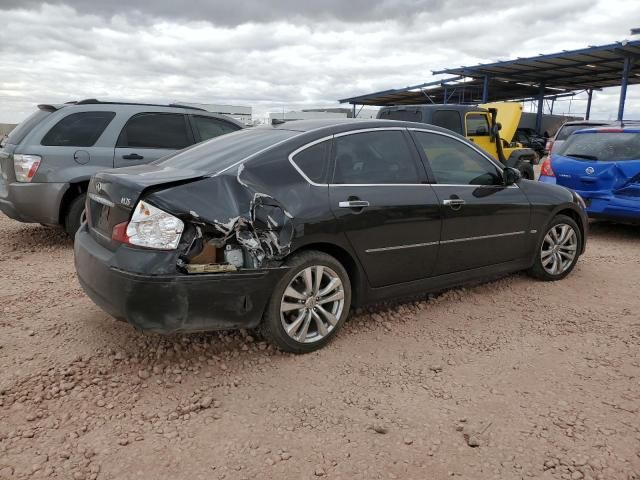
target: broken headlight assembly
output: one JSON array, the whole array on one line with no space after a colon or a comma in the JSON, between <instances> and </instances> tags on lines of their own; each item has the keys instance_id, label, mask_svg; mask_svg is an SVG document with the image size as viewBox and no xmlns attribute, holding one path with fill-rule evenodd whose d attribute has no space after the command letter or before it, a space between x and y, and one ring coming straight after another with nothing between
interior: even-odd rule
<instances>
[{"instance_id":1,"label":"broken headlight assembly","mask_svg":"<svg viewBox=\"0 0 640 480\"><path fill-rule=\"evenodd\" d=\"M168 250L176 249L180 241L181 236L184 229L184 223L178 218L144 201L139 201L135 208L132 218L128 223L116 225L113 230L112 236L112 240L137 246L155 249Z\"/></svg>"}]
</instances>

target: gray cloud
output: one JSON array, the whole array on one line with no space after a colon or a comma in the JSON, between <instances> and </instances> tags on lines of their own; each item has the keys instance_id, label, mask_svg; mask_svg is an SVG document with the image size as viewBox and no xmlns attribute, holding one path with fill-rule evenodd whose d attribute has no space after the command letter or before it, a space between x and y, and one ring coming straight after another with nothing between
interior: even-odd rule
<instances>
[{"instance_id":1,"label":"gray cloud","mask_svg":"<svg viewBox=\"0 0 640 480\"><path fill-rule=\"evenodd\" d=\"M338 98L429 81L431 69L490 61L609 42L623 38L633 24L627 19L637 0L618 0L616 8L605 0L585 3L580 0L530 2L524 5L488 0L482 4L460 0L436 1L364 1L292 2L286 1L190 3L188 9L177 2L137 2L135 12L124 2L79 2L43 4L29 0L4 0L0 38L0 121L18 121L31 112L36 103L65 101L83 98L124 98L148 101L184 101L252 105L259 114L272 109L335 105ZM612 90L596 94L593 109L605 115L616 110L615 95ZM631 87L628 111L640 113L637 87Z\"/></svg>"}]
</instances>

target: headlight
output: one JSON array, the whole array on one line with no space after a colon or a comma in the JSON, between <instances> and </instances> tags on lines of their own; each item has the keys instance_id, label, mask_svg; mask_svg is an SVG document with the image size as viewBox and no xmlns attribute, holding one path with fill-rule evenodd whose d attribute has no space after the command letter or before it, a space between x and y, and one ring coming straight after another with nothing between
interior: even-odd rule
<instances>
[{"instance_id":1,"label":"headlight","mask_svg":"<svg viewBox=\"0 0 640 480\"><path fill-rule=\"evenodd\" d=\"M143 201L139 201L135 208L134 213L126 229L127 242L134 245L150 248L166 250L171 250L177 248L179 242L184 228L184 223L178 218L158 208Z\"/></svg>"},{"instance_id":2,"label":"headlight","mask_svg":"<svg viewBox=\"0 0 640 480\"><path fill-rule=\"evenodd\" d=\"M18 182L30 182L36 173L41 161L41 157L37 155L30 155L14 154L13 156L15 177Z\"/></svg>"}]
</instances>

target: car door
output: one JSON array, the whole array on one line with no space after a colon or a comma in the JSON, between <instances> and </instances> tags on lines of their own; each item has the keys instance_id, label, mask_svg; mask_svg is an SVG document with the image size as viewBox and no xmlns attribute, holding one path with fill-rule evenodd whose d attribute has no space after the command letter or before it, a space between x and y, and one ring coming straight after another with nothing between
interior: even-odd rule
<instances>
[{"instance_id":1,"label":"car door","mask_svg":"<svg viewBox=\"0 0 640 480\"><path fill-rule=\"evenodd\" d=\"M426 174L419 160L418 153L406 130L401 128L392 128L348 132L336 135L333 142L333 177L329 190L331 208L337 220L339 230L346 235L367 275L370 285L376 287L415 280L431 276L437 257L441 222L438 200L431 186L425 183Z\"/></svg>"},{"instance_id":2,"label":"car door","mask_svg":"<svg viewBox=\"0 0 640 480\"><path fill-rule=\"evenodd\" d=\"M442 208L442 227L438 260L433 274L441 275L520 259L530 254L533 235L529 230L530 218L530 203L517 185L505 186L501 169L481 152L462 139L441 132L418 130L411 132L423 153L427 168L434 182L433 186Z\"/></svg>"},{"instance_id":3,"label":"car door","mask_svg":"<svg viewBox=\"0 0 640 480\"><path fill-rule=\"evenodd\" d=\"M121 131L116 144L114 159L114 168L123 167L148 163L170 154L195 143L193 134L189 125L186 114L178 113L150 112L143 112L134 115L129 119Z\"/></svg>"}]
</instances>

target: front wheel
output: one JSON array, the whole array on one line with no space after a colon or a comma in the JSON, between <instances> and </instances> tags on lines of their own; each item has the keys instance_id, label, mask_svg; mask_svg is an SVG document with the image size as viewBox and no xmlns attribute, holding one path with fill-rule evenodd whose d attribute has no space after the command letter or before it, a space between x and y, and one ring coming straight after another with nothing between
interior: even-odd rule
<instances>
[{"instance_id":1,"label":"front wheel","mask_svg":"<svg viewBox=\"0 0 640 480\"><path fill-rule=\"evenodd\" d=\"M348 275L344 267L333 257L320 251L306 251L292 257L286 264L290 269L275 286L265 313L261 326L263 334L270 342L283 351L294 353L308 353L321 348L328 343L342 326L348 315L351 299L351 288Z\"/></svg>"},{"instance_id":2,"label":"front wheel","mask_svg":"<svg viewBox=\"0 0 640 480\"><path fill-rule=\"evenodd\" d=\"M529 274L536 278L547 281L559 280L567 276L574 268L578 259L582 244L582 235L577 223L570 217L563 215L557 215L549 225L536 254L536 259L533 267L529 270Z\"/></svg>"}]
</instances>

